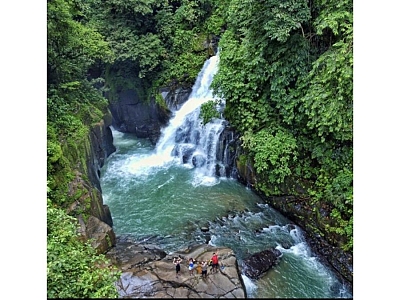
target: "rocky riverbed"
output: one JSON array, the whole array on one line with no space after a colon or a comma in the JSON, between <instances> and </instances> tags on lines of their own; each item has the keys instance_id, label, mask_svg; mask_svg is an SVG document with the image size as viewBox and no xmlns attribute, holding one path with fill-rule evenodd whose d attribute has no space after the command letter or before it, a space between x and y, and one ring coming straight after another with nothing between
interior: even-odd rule
<instances>
[{"instance_id":1,"label":"rocky riverbed","mask_svg":"<svg viewBox=\"0 0 400 300\"><path fill-rule=\"evenodd\" d=\"M106 255L111 261L115 265L122 271L122 275L116 285L121 298L246 298L245 288L241 278L237 261L235 254L231 249L222 247L217 248L206 244L197 245L189 249L175 252L171 254L167 254L155 245L149 244L137 244L127 238L122 241L120 237L115 247L110 250ZM217 273L211 273L211 265L208 269L206 278L201 277L201 270L198 266L200 261L209 261L212 255L212 253L218 251L220 267ZM180 275L177 277L173 260L174 256L182 258ZM193 276L189 274L188 263L189 258L193 258L196 263Z\"/></svg>"}]
</instances>

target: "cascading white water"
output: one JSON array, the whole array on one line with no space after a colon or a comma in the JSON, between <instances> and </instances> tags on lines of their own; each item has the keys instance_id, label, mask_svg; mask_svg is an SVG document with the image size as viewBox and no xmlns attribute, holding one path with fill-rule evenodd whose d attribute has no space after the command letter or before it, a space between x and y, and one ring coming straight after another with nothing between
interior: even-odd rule
<instances>
[{"instance_id":1,"label":"cascading white water","mask_svg":"<svg viewBox=\"0 0 400 300\"><path fill-rule=\"evenodd\" d=\"M210 87L212 80L218 69L219 57L218 53L207 60L198 76L192 91L188 99L177 112L176 110L167 127L162 130L160 139L156 146L156 153L153 159L157 161L162 160L167 163L175 158L179 158L179 163L187 164L190 167L196 167L196 174L192 185L212 185L216 183L215 170L217 145L219 137L224 127L224 120L218 119L214 119L205 125L202 124L202 120L199 118L201 105L211 100L217 101L213 96L213 92Z\"/></svg>"}]
</instances>

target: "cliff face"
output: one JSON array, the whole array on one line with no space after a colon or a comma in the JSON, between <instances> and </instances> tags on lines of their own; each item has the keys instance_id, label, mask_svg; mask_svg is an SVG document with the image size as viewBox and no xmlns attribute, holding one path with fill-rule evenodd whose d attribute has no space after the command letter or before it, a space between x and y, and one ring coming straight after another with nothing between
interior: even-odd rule
<instances>
[{"instance_id":1,"label":"cliff face","mask_svg":"<svg viewBox=\"0 0 400 300\"><path fill-rule=\"evenodd\" d=\"M68 191L68 195L76 200L69 206L67 212L72 215L76 216L79 222L81 235L84 240L93 239L92 244L99 253L103 253L110 249L115 243L115 234L112 228L112 218L108 206L103 204L99 178L101 168L104 164L105 159L116 150L112 142L113 140L110 128L112 118L110 112L104 115L104 119L93 125L90 129L89 136L83 141L78 142L76 148L69 147L67 150L70 154L75 156L77 162L74 168L74 178L69 182Z\"/></svg>"},{"instance_id":2,"label":"cliff face","mask_svg":"<svg viewBox=\"0 0 400 300\"><path fill-rule=\"evenodd\" d=\"M153 97L148 101L142 99L134 89L125 89L117 92L109 107L112 114L112 126L119 131L132 133L141 138L147 138L155 145L161 133L161 128L167 124L171 115L171 112L179 108L189 97L191 89L187 89L179 88L175 90L171 90L166 88L160 91L160 94L168 107L161 107Z\"/></svg>"},{"instance_id":3,"label":"cliff face","mask_svg":"<svg viewBox=\"0 0 400 300\"><path fill-rule=\"evenodd\" d=\"M132 89L126 89L117 93L116 100L111 101L109 107L112 114L112 126L119 131L132 133L141 138L149 138L152 143L155 144L160 134L161 127L167 123L169 118L169 111L160 107L153 98L148 102L139 97L138 93Z\"/></svg>"}]
</instances>

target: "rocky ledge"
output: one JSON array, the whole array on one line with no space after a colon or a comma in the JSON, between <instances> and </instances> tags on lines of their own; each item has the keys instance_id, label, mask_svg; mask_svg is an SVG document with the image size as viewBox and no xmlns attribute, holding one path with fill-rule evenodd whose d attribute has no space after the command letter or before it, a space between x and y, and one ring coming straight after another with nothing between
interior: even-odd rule
<instances>
[{"instance_id":1,"label":"rocky ledge","mask_svg":"<svg viewBox=\"0 0 400 300\"><path fill-rule=\"evenodd\" d=\"M234 253L231 249L223 247L216 248L206 244L199 245L167 255L164 251L160 250L156 245L147 244L138 244L128 240L123 241L119 240L115 246L106 255L111 261L122 273L120 280L116 283L120 298L246 298L245 288L240 275L236 257ZM199 265L202 261L209 261L213 253L218 250L220 269L215 273L211 273L211 266L208 267L206 279L202 277ZM173 262L174 257L178 257L182 258L180 275L176 276L175 266ZM193 275L189 275L188 262L189 258L193 258L195 262L195 267Z\"/></svg>"}]
</instances>

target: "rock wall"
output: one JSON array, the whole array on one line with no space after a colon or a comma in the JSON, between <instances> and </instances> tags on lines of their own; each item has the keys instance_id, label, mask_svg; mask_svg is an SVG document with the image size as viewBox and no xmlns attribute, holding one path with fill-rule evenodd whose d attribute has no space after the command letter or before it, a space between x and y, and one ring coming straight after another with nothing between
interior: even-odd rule
<instances>
[{"instance_id":1,"label":"rock wall","mask_svg":"<svg viewBox=\"0 0 400 300\"><path fill-rule=\"evenodd\" d=\"M155 144L160 134L161 127L167 123L169 119L169 111L159 106L153 98L148 103L143 99L141 99L136 91L132 89L119 91L116 96L117 100L111 101L109 107L113 117L112 124L115 129L122 132L134 133L137 137L144 138L149 138L152 143Z\"/></svg>"},{"instance_id":2,"label":"rock wall","mask_svg":"<svg viewBox=\"0 0 400 300\"><path fill-rule=\"evenodd\" d=\"M93 239L92 244L98 253L104 253L115 245L115 234L112 228L113 223L110 211L107 205L103 205L100 182L100 170L108 156L116 150L113 141L112 133L110 129L112 118L110 112L106 112L104 116L103 120L96 124L92 125L87 140L82 142L78 151L77 156L78 161L74 170L75 177L69 184L68 195L77 199L67 208L67 213L76 216L79 222L81 235L84 240Z\"/></svg>"},{"instance_id":3,"label":"rock wall","mask_svg":"<svg viewBox=\"0 0 400 300\"><path fill-rule=\"evenodd\" d=\"M168 122L171 116L171 112L177 110L188 98L191 92L191 88L186 89L180 87L175 89L161 88L160 93L168 107L160 106L153 97L149 101L143 100L134 89L130 89L122 90L117 93L115 99L111 101L109 107L112 114L112 124L115 129L122 132L127 132L135 134L138 138L149 138L152 143L155 145L159 137L161 130Z\"/></svg>"}]
</instances>

